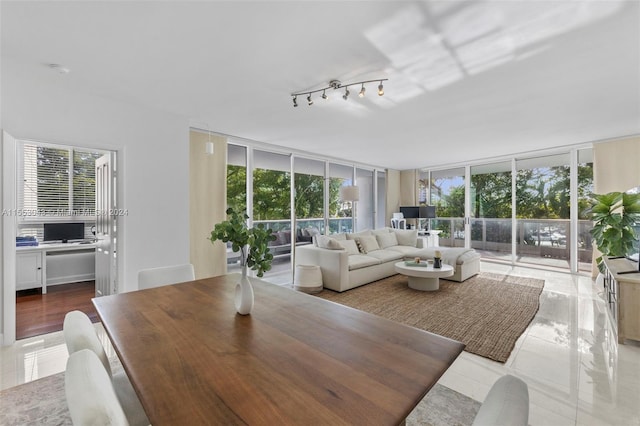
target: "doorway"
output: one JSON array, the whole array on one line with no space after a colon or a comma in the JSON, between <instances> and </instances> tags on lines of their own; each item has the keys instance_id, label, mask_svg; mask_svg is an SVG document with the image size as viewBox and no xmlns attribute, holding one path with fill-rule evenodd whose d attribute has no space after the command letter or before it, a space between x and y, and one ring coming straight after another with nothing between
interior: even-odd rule
<instances>
[{"instance_id":1,"label":"doorway","mask_svg":"<svg viewBox=\"0 0 640 426\"><path fill-rule=\"evenodd\" d=\"M14 268L5 268L5 280L4 297L4 344L11 344L17 339L60 330L66 312L77 309L86 313L96 323L97 317L90 298L117 291L117 266L115 259L115 238L109 238L106 244L98 245L99 237L115 233L116 216L112 215L115 197L115 164L116 152L83 147L60 145L24 140L10 140L5 133L3 143L13 145L15 162L12 173L16 183L12 188L5 183L3 189L14 192L9 204L3 198L3 205L16 213L11 220L2 222L5 239L4 254L12 250ZM106 157L108 166L103 180L109 187L105 196L97 189L96 164ZM106 279L104 269L97 268L96 254L99 248L114 258L113 263L106 268ZM96 282L107 282L106 291L96 292ZM108 231L99 236L95 226L100 223ZM105 203L106 210L98 211L97 202L100 197ZM13 238L15 234L16 244L12 245Z\"/></svg>"}]
</instances>

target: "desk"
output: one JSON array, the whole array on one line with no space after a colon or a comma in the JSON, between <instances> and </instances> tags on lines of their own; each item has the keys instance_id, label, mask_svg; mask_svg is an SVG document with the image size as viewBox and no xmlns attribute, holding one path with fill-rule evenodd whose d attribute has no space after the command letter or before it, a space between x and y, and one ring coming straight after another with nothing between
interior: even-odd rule
<instances>
[{"instance_id":1,"label":"desk","mask_svg":"<svg viewBox=\"0 0 640 426\"><path fill-rule=\"evenodd\" d=\"M91 280L95 280L95 243L58 243L48 244L44 243L37 246L16 247L16 290L22 290L34 288L42 288L42 294L47 294L47 286L66 283Z\"/></svg>"},{"instance_id":2,"label":"desk","mask_svg":"<svg viewBox=\"0 0 640 426\"><path fill-rule=\"evenodd\" d=\"M96 298L93 303L153 426L184 424L270 424L400 424L464 349L464 344L286 288L254 279L255 304L251 316L236 315L233 297L239 273L191 282Z\"/></svg>"}]
</instances>

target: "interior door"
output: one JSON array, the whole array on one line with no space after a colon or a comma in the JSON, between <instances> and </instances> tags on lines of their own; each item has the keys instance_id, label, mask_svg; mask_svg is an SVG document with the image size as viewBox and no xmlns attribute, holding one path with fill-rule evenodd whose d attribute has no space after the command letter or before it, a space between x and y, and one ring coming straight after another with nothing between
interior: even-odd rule
<instances>
[{"instance_id":1,"label":"interior door","mask_svg":"<svg viewBox=\"0 0 640 426\"><path fill-rule=\"evenodd\" d=\"M96 160L96 233L97 243L95 259L95 267L96 297L108 295L117 293L117 267L116 244L116 220L115 195L115 153L108 153Z\"/></svg>"}]
</instances>

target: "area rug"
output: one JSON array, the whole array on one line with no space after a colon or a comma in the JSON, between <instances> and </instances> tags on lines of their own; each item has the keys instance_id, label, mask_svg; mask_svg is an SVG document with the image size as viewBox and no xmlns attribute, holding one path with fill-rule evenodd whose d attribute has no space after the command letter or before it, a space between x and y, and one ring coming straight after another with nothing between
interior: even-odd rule
<instances>
[{"instance_id":1,"label":"area rug","mask_svg":"<svg viewBox=\"0 0 640 426\"><path fill-rule=\"evenodd\" d=\"M7 426L46 425L72 425L65 399L64 386L64 373L60 373L51 376L5 390L0 392L0 425ZM437 426L454 425L458 426L471 425L480 407L480 403L437 383L407 418L406 424L412 426Z\"/></svg>"},{"instance_id":2,"label":"area rug","mask_svg":"<svg viewBox=\"0 0 640 426\"><path fill-rule=\"evenodd\" d=\"M316 296L377 315L462 342L466 345L466 351L503 363L507 360L518 338L525 330L539 309L539 298L544 286L544 280L517 276L482 273L461 283L441 280L439 291L427 292L409 289L406 276L397 275L340 293L325 289Z\"/></svg>"}]
</instances>

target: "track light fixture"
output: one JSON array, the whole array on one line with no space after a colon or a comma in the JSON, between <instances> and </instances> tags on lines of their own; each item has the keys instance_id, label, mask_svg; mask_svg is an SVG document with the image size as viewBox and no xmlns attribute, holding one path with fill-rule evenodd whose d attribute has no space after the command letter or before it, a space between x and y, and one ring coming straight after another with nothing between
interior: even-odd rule
<instances>
[{"instance_id":1,"label":"track light fixture","mask_svg":"<svg viewBox=\"0 0 640 426\"><path fill-rule=\"evenodd\" d=\"M314 90L295 93L292 93L294 107L297 107L297 97L298 95L302 96L307 95L307 99L308 105L313 105L313 101L311 98L311 94L322 92L321 99L328 99L327 90L332 89L336 90L342 88L346 89L342 97L346 101L350 95L349 86L354 86L361 85L361 88L358 94L361 98L365 96L366 89L364 84L379 82L378 89L378 95L383 97L384 93L383 82L389 80L385 78L386 79L380 79L355 82L347 84L343 84L338 80L331 80L328 85L329 86Z\"/></svg>"}]
</instances>

